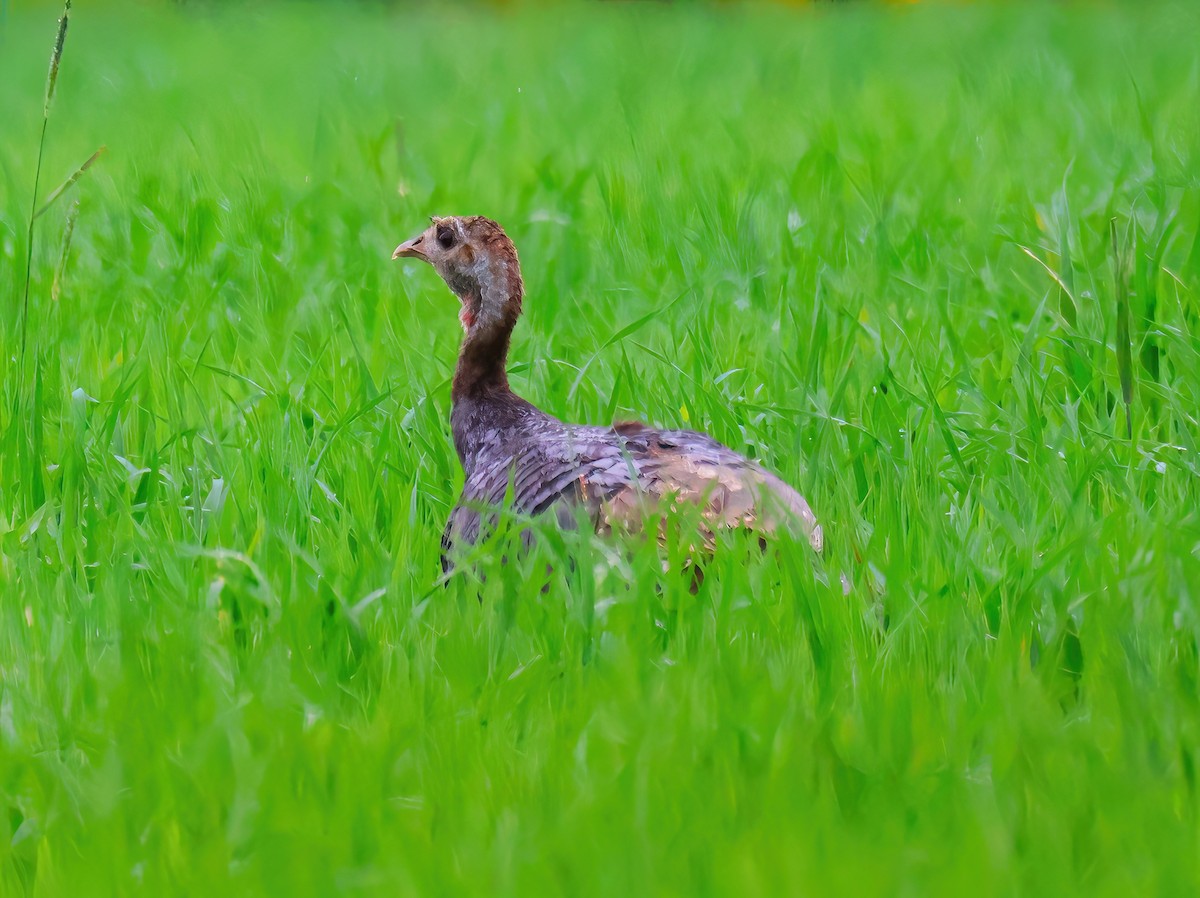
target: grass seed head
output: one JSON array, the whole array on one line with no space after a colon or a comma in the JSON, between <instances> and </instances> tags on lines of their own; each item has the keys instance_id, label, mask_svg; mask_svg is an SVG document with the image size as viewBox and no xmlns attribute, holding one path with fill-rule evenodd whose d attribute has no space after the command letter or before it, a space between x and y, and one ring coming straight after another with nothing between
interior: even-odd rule
<instances>
[{"instance_id":1,"label":"grass seed head","mask_svg":"<svg viewBox=\"0 0 1200 898\"><path fill-rule=\"evenodd\" d=\"M44 117L48 118L51 105L53 101L69 20L69 15L71 7L71 0L66 0L63 13L59 20L57 33L52 51L47 79L46 94L44 106Z\"/></svg>"}]
</instances>

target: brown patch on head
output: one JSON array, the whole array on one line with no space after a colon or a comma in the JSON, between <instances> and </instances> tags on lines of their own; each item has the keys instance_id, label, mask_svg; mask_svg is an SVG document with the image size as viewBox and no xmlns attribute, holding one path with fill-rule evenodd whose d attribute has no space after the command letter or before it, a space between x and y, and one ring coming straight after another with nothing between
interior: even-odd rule
<instances>
[{"instance_id":1,"label":"brown patch on head","mask_svg":"<svg viewBox=\"0 0 1200 898\"><path fill-rule=\"evenodd\" d=\"M648 427L644 423L637 421L619 421L614 423L613 430L618 434L622 436L632 436L647 431Z\"/></svg>"}]
</instances>

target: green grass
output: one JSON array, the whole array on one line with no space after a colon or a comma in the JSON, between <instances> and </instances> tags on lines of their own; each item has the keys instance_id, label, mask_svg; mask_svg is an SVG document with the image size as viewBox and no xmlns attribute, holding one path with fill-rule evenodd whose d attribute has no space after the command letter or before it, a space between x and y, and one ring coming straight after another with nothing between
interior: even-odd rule
<instances>
[{"instance_id":1,"label":"green grass","mask_svg":"<svg viewBox=\"0 0 1200 898\"><path fill-rule=\"evenodd\" d=\"M764 9L595 4L556 12L374 7L143 8L81 3L74 12L47 134L41 197L103 145L108 152L36 222L26 371L18 364L26 230L56 8L8 9L0 60L0 895L397 895L1194 894L1200 886L1200 63L1200 17L1192 5ZM459 336L455 302L431 270L388 260L432 213L487 214L503 222L521 250L529 296L513 349L515 389L569 420L689 423L765 460L805 492L827 528L826 570L848 572L852 595L822 580L800 548L753 560L727 546L698 595L657 575L651 548L621 551L549 532L536 557L502 568L496 543L478 553L485 580L437 585L439 532L462 480L448 434L449 380ZM536 573L569 553L583 560L541 594Z\"/></svg>"}]
</instances>

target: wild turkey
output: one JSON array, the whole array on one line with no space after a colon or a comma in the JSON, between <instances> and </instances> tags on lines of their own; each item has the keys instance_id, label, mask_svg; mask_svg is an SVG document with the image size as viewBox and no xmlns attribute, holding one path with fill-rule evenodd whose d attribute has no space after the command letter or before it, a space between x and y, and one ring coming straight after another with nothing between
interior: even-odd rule
<instances>
[{"instance_id":1,"label":"wild turkey","mask_svg":"<svg viewBox=\"0 0 1200 898\"><path fill-rule=\"evenodd\" d=\"M556 515L564 526L574 526L581 507L600 533L634 530L661 503L693 503L699 508L704 542L710 547L715 529L745 527L764 537L784 527L804 535L816 552L822 549L822 531L805 499L771 472L701 433L684 430L657 430L637 422L606 427L565 424L511 392L505 368L511 334L521 312L524 288L515 247L499 225L486 217L433 217L430 228L396 248L392 258L416 258L431 264L461 302L460 319L465 331L453 380L451 424L456 450L466 475L460 503L452 510L442 541L442 568L450 570L457 549L486 535L488 511L504 504L511 482L514 509L529 515Z\"/></svg>"}]
</instances>

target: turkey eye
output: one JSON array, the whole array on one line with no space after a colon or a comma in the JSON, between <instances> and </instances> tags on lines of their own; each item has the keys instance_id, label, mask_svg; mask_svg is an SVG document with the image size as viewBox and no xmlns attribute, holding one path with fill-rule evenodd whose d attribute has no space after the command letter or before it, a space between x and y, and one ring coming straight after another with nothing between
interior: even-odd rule
<instances>
[{"instance_id":1,"label":"turkey eye","mask_svg":"<svg viewBox=\"0 0 1200 898\"><path fill-rule=\"evenodd\" d=\"M455 244L455 238L451 229L447 227L438 228L436 240L443 249L450 249Z\"/></svg>"}]
</instances>

